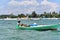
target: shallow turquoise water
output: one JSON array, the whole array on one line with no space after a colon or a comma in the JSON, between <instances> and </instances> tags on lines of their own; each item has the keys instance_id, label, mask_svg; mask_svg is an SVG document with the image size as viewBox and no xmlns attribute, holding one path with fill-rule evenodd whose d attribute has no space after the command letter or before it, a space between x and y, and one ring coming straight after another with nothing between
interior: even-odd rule
<instances>
[{"instance_id":1,"label":"shallow turquoise water","mask_svg":"<svg viewBox=\"0 0 60 40\"><path fill-rule=\"evenodd\" d=\"M11 20L10 21L6 20L0 20L0 40L60 40L60 32L58 31L49 31L51 30L47 31L41 31L29 30L17 30L15 27L17 23L17 21ZM28 24L28 25L35 22L38 24L44 24L42 25L46 24L48 25L49 24L56 24L60 23L60 20L53 20L43 19L45 20L42 19L40 20L22 20L22 22L20 23Z\"/></svg>"}]
</instances>

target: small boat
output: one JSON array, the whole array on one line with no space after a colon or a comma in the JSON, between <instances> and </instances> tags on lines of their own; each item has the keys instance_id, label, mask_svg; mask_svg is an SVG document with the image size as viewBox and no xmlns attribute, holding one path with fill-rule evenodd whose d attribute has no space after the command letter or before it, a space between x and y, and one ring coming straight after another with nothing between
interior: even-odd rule
<instances>
[{"instance_id":1,"label":"small boat","mask_svg":"<svg viewBox=\"0 0 60 40\"><path fill-rule=\"evenodd\" d=\"M60 24L55 24L53 25L43 25L31 26L26 27L24 26L18 26L17 24L16 29L27 30L56 30L60 25Z\"/></svg>"}]
</instances>

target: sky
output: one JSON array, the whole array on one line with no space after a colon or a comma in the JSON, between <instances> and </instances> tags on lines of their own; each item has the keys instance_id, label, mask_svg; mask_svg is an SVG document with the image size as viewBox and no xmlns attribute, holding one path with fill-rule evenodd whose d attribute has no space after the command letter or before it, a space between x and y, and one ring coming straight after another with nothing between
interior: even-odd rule
<instances>
[{"instance_id":1,"label":"sky","mask_svg":"<svg viewBox=\"0 0 60 40\"><path fill-rule=\"evenodd\" d=\"M47 12L54 12L52 11L59 12L60 10L60 0L0 0L0 15L3 14L15 14L15 15L23 13L24 14L30 14L34 11L36 11L37 14L41 14L46 11Z\"/></svg>"}]
</instances>

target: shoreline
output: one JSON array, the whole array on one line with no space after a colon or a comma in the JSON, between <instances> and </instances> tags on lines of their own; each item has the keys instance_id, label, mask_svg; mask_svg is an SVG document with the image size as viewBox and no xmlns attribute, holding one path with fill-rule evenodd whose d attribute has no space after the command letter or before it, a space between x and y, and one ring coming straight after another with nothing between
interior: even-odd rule
<instances>
[{"instance_id":1,"label":"shoreline","mask_svg":"<svg viewBox=\"0 0 60 40\"><path fill-rule=\"evenodd\" d=\"M21 19L25 20L32 19L30 20L35 20L46 19L60 19L60 18L21 18ZM0 19L1 20L17 20L17 18L3 18L5 19Z\"/></svg>"}]
</instances>

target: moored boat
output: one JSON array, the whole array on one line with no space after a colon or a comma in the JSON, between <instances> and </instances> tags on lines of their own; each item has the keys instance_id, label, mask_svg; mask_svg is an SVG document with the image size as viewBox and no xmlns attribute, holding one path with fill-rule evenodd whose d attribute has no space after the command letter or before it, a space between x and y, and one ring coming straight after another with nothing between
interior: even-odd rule
<instances>
[{"instance_id":1,"label":"moored boat","mask_svg":"<svg viewBox=\"0 0 60 40\"><path fill-rule=\"evenodd\" d=\"M18 26L17 24L16 29L27 30L53 30L57 29L60 25L60 24L56 24L52 25L43 25L31 26L25 27L27 26Z\"/></svg>"}]
</instances>

